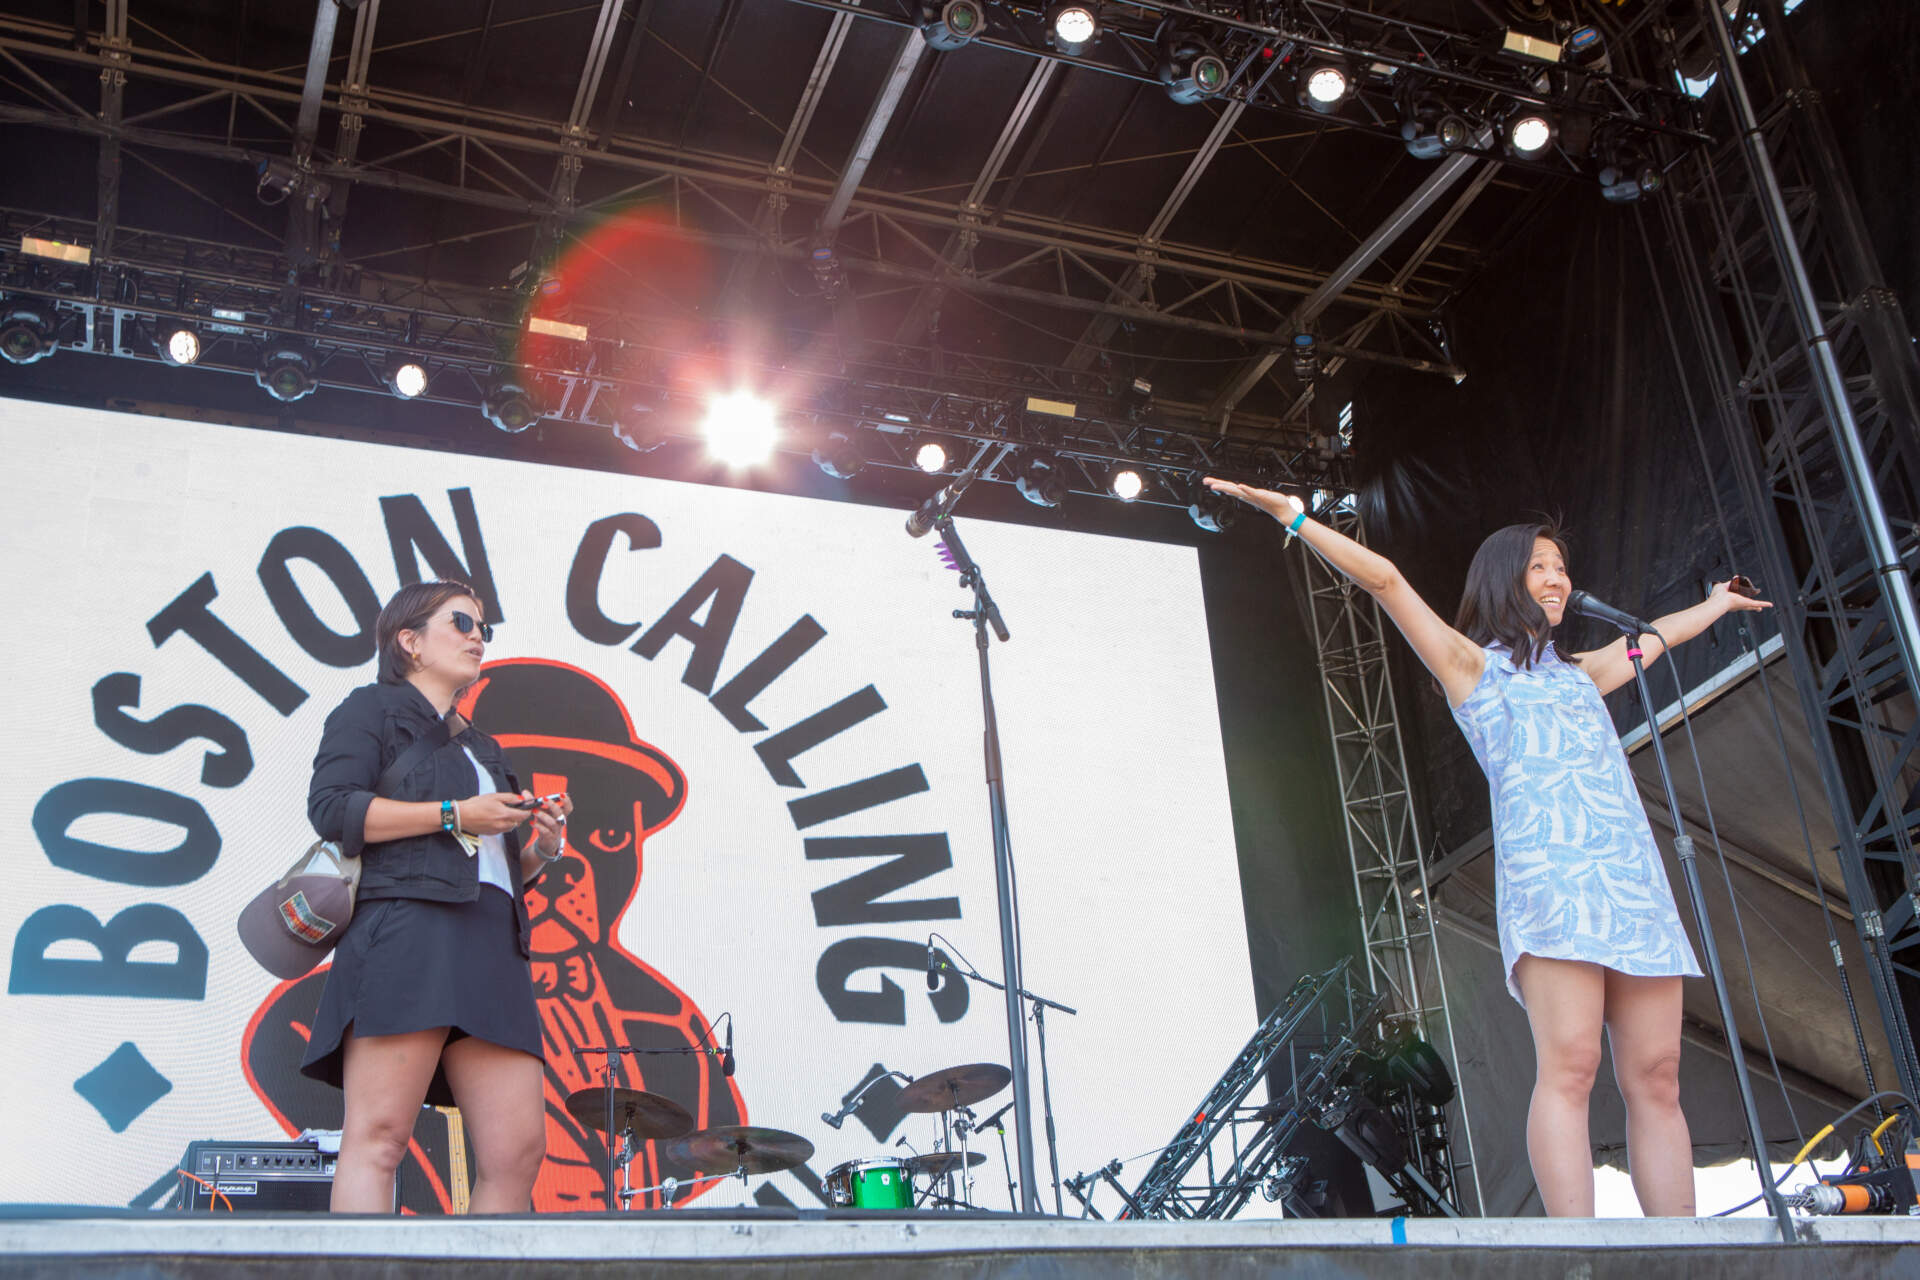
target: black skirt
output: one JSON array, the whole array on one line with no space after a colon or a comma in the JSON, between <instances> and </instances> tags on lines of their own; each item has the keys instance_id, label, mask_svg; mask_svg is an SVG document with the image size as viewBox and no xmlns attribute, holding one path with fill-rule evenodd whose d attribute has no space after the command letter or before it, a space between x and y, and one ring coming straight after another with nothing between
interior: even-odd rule
<instances>
[{"instance_id":1,"label":"black skirt","mask_svg":"<svg viewBox=\"0 0 1920 1280\"><path fill-rule=\"evenodd\" d=\"M483 884L475 902L447 903L407 898L383 899L359 905L335 952L327 975L301 1073L340 1088L347 1030L363 1036L399 1034L448 1026L448 1044L467 1035L543 1058L542 1036L528 962L519 952L517 919L512 900L499 888ZM425 1099L428 1105L451 1106L455 1103L442 1067L437 1068Z\"/></svg>"}]
</instances>

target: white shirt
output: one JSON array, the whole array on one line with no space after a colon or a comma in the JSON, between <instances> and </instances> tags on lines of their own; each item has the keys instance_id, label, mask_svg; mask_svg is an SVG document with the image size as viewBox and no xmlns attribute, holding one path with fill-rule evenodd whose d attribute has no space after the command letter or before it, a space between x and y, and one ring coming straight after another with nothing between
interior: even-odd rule
<instances>
[{"instance_id":1,"label":"white shirt","mask_svg":"<svg viewBox=\"0 0 1920 1280\"><path fill-rule=\"evenodd\" d=\"M494 886L512 896L513 890L507 859L506 843L503 835L482 835L480 839L478 873L480 883ZM493 794L496 784L468 747L462 747L474 768L481 794Z\"/></svg>"}]
</instances>

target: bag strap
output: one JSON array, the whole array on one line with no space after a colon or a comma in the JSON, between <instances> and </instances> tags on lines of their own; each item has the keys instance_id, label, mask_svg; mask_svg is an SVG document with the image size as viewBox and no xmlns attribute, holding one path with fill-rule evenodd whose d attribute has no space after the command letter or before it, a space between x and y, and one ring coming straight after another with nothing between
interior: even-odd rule
<instances>
[{"instance_id":1,"label":"bag strap","mask_svg":"<svg viewBox=\"0 0 1920 1280\"><path fill-rule=\"evenodd\" d=\"M451 741L451 728L443 718L425 735L418 739L389 766L381 776L374 789L375 795L390 799L389 795L420 762Z\"/></svg>"}]
</instances>

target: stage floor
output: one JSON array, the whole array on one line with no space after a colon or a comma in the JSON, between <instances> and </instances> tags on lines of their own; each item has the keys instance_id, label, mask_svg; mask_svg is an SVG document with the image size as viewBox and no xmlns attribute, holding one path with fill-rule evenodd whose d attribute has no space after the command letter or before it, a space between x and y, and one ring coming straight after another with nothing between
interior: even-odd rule
<instances>
[{"instance_id":1,"label":"stage floor","mask_svg":"<svg viewBox=\"0 0 1920 1280\"><path fill-rule=\"evenodd\" d=\"M1688 1276L1708 1280L1817 1274L1821 1280L1920 1276L1920 1218L1802 1219L1804 1243L1783 1248L1772 1220L1304 1220L1208 1223L1109 1223L1006 1216L708 1211L500 1218L333 1218L322 1215L195 1215L8 1206L0 1223L0 1277L229 1277L274 1275L385 1280L458 1274L464 1280L551 1275L583 1280L631 1274L636 1263L650 1276L851 1277L1145 1276L1216 1278L1252 1276L1555 1278Z\"/></svg>"}]
</instances>

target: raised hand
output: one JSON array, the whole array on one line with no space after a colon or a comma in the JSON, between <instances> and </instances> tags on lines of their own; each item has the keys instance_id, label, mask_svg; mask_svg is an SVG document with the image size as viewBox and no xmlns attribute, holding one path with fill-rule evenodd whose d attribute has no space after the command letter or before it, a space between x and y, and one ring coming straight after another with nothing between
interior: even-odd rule
<instances>
[{"instance_id":1,"label":"raised hand","mask_svg":"<svg viewBox=\"0 0 1920 1280\"><path fill-rule=\"evenodd\" d=\"M1747 596L1730 590L1730 580L1713 584L1710 589L1708 599L1720 604L1726 612L1759 611L1774 608L1772 602Z\"/></svg>"},{"instance_id":2,"label":"raised hand","mask_svg":"<svg viewBox=\"0 0 1920 1280\"><path fill-rule=\"evenodd\" d=\"M1215 492L1231 496L1258 508L1284 523L1290 522L1305 509L1302 501L1294 496L1209 476L1204 478L1203 483Z\"/></svg>"}]
</instances>

